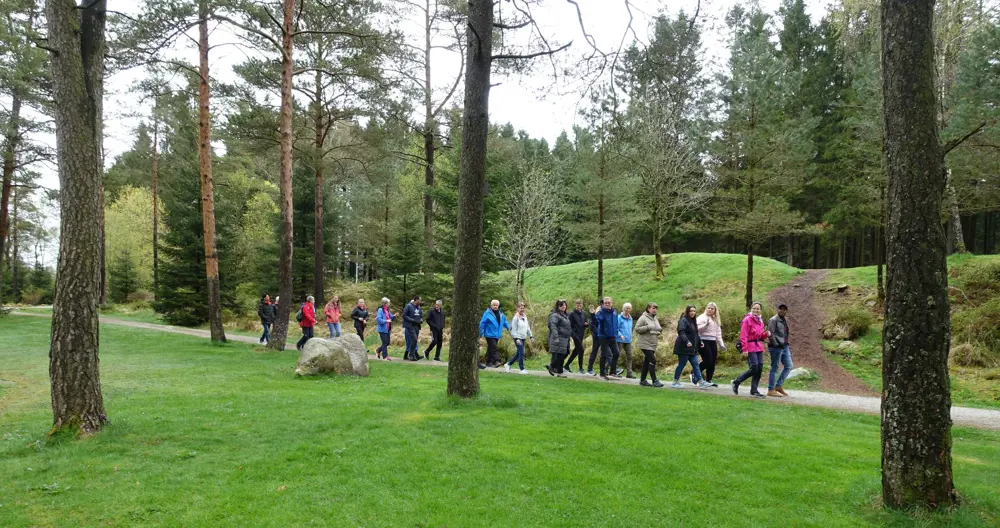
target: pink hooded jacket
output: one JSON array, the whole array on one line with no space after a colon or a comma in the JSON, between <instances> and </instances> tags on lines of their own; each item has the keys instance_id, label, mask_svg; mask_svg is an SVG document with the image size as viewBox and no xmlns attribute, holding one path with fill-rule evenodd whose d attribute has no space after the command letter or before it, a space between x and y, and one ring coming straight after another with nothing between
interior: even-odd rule
<instances>
[{"instance_id":1,"label":"pink hooded jacket","mask_svg":"<svg viewBox=\"0 0 1000 528\"><path fill-rule=\"evenodd\" d=\"M739 336L743 353L763 352L767 336L763 320L749 312L742 322Z\"/></svg>"}]
</instances>

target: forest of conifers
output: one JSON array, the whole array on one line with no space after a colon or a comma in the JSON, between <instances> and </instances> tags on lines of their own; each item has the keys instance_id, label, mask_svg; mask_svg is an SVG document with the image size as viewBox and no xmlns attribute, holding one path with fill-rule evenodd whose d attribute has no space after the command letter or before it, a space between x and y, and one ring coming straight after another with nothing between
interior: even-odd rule
<instances>
[{"instance_id":1,"label":"forest of conifers","mask_svg":"<svg viewBox=\"0 0 1000 528\"><path fill-rule=\"evenodd\" d=\"M133 13L110 15L109 69L141 69L140 82L131 88L141 99L132 148L106 164L104 183L105 294L114 302L156 298L154 305L171 322L194 325L207 321L204 163L208 163L222 308L235 313L252 312L261 292L277 292L280 261L282 137L290 134L293 297L315 294L320 305L336 280L384 280L386 294L413 292L405 278L420 272L425 290L447 292L447 284L427 285L435 275L451 273L455 256L462 111L461 79L438 72L460 70L432 63L430 48L449 48L458 64L464 41L456 36L462 2L354 0L336 3L300 2L294 37L283 43L281 24L249 1L143 2ZM749 2L726 14L728 63L709 65L703 39L704 15L666 11L652 20L647 39L622 48L602 74L580 67L580 124L549 142L499 121L492 124L488 140L484 269L494 271L631 255L687 251L755 253L808 269L874 265L881 261L885 187L878 1L841 0L819 16L808 16L802 0L783 0L776 13ZM996 2L945 0L937 3L935 26L939 130L949 177L941 223L948 226L950 252L997 253L1000 210L1000 20ZM0 116L4 137L0 296L4 302L50 303L55 260L45 258L59 237L50 229L58 195L36 184L52 157L48 54L38 39L45 21L37 1L20 0L3 4ZM191 43L199 19L208 20L208 60L228 52L210 47L221 27L254 51L230 72L180 60L169 51ZM281 127L282 57L294 57L289 128ZM402 34L391 21L400 15L424 22L422 39ZM513 61L511 69L546 75L543 59ZM589 52L578 44L551 56L568 63ZM200 159L204 133L215 147Z\"/></svg>"}]
</instances>

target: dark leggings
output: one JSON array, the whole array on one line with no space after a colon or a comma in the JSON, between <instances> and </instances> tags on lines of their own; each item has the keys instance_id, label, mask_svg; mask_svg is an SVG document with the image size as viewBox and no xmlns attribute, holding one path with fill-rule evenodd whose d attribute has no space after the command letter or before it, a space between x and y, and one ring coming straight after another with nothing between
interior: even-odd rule
<instances>
[{"instance_id":1,"label":"dark leggings","mask_svg":"<svg viewBox=\"0 0 1000 528\"><path fill-rule=\"evenodd\" d=\"M303 335L297 343L296 347L301 350L301 348L305 345L308 340L312 338L314 334L313 331L313 327L302 327Z\"/></svg>"},{"instance_id":2,"label":"dark leggings","mask_svg":"<svg viewBox=\"0 0 1000 528\"><path fill-rule=\"evenodd\" d=\"M563 366L564 360L567 355L559 353L554 353L551 358L550 367L553 372L557 374L563 373Z\"/></svg>"},{"instance_id":3,"label":"dark leggings","mask_svg":"<svg viewBox=\"0 0 1000 528\"><path fill-rule=\"evenodd\" d=\"M587 368L588 372L593 372L593 368L595 361L598 356L598 353L600 349L600 340L596 335L592 335L592 348L589 359Z\"/></svg>"},{"instance_id":4,"label":"dark leggings","mask_svg":"<svg viewBox=\"0 0 1000 528\"><path fill-rule=\"evenodd\" d=\"M584 349L582 337L573 336L572 338L574 346L574 349L565 362L565 369L571 369L572 365L574 359L578 359L579 369L583 371Z\"/></svg>"},{"instance_id":5,"label":"dark leggings","mask_svg":"<svg viewBox=\"0 0 1000 528\"><path fill-rule=\"evenodd\" d=\"M498 339L487 337L486 340L487 344L486 361L485 360L486 365L491 367L500 363L500 360L498 348Z\"/></svg>"},{"instance_id":6,"label":"dark leggings","mask_svg":"<svg viewBox=\"0 0 1000 528\"><path fill-rule=\"evenodd\" d=\"M364 333L364 326L360 324L355 324L355 329L357 334L363 343L364 343L365 338Z\"/></svg>"},{"instance_id":7,"label":"dark leggings","mask_svg":"<svg viewBox=\"0 0 1000 528\"><path fill-rule=\"evenodd\" d=\"M641 374L641 380L645 381L647 374L650 374L653 382L657 382L656 369L656 365L655 350L642 350L644 358Z\"/></svg>"},{"instance_id":8,"label":"dark leggings","mask_svg":"<svg viewBox=\"0 0 1000 528\"><path fill-rule=\"evenodd\" d=\"M704 380L711 382L713 378L718 356L718 346L716 340L702 340L701 342L704 346L700 353L702 360L700 364L700 367Z\"/></svg>"},{"instance_id":9,"label":"dark leggings","mask_svg":"<svg viewBox=\"0 0 1000 528\"><path fill-rule=\"evenodd\" d=\"M429 357L430 351L436 347L435 359L439 359L443 342L443 330L432 328L431 329L432 338L431 342L424 352L424 357Z\"/></svg>"},{"instance_id":10,"label":"dark leggings","mask_svg":"<svg viewBox=\"0 0 1000 528\"><path fill-rule=\"evenodd\" d=\"M744 382L746 379L751 378L751 394L758 394L758 387L761 376L763 365L763 352L751 352L747 354L748 370L739 376L735 381L737 386Z\"/></svg>"},{"instance_id":11,"label":"dark leggings","mask_svg":"<svg viewBox=\"0 0 1000 528\"><path fill-rule=\"evenodd\" d=\"M388 348L390 340L390 334L387 332L379 332L381 344L380 348L379 346L376 352L380 351L383 358L388 358Z\"/></svg>"}]
</instances>

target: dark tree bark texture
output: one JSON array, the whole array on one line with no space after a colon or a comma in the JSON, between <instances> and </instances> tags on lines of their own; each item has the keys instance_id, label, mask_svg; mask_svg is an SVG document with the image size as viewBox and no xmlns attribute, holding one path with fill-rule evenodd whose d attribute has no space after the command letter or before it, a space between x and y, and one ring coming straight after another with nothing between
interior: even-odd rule
<instances>
[{"instance_id":1,"label":"dark tree bark texture","mask_svg":"<svg viewBox=\"0 0 1000 528\"><path fill-rule=\"evenodd\" d=\"M324 124L323 111L322 71L318 68L315 77L315 87L314 98L315 104L314 127L314 238L313 289L317 306L325 306L324 261L325 254L324 219L324 145L326 134L326 128ZM291 118L291 108L289 103L289 121ZM289 138L289 157L291 150L291 143ZM289 137L291 127L289 123Z\"/></svg>"},{"instance_id":2,"label":"dark tree bark texture","mask_svg":"<svg viewBox=\"0 0 1000 528\"><path fill-rule=\"evenodd\" d=\"M888 173L888 194L886 310L883 345L882 440L882 496L885 505L892 508L922 507L937 508L956 503L951 461L950 384L947 363L949 349L950 317L947 292L946 237L940 220L945 189L945 175L937 128L934 80L933 0L882 0L882 49L885 141Z\"/></svg>"},{"instance_id":3,"label":"dark tree bark texture","mask_svg":"<svg viewBox=\"0 0 1000 528\"><path fill-rule=\"evenodd\" d=\"M486 149L489 124L488 104L492 63L493 3L489 0L468 0L468 13L464 108L459 185L459 205L456 253L454 267L453 320L447 394L471 398L479 393L478 363L479 355L478 323L480 278L482 262Z\"/></svg>"},{"instance_id":4,"label":"dark tree bark texture","mask_svg":"<svg viewBox=\"0 0 1000 528\"><path fill-rule=\"evenodd\" d=\"M279 187L280 195L281 225L279 239L279 301L277 314L268 347L279 351L284 349L288 334L290 308L293 304L292 293L293 228L292 187L292 83L293 65L292 61L293 37L292 25L294 13L294 0L283 0L282 63L281 106L279 120L281 163Z\"/></svg>"},{"instance_id":5,"label":"dark tree bark texture","mask_svg":"<svg viewBox=\"0 0 1000 528\"><path fill-rule=\"evenodd\" d=\"M99 374L99 341L98 304L100 296L100 215L102 167L102 108L105 43L106 1L97 0L80 9L74 0L48 0L46 6L48 26L48 46L52 48L53 108L55 122L60 190L60 247L54 297L50 347L51 402L53 411L53 434L62 431L90 434L99 430L108 420L104 409Z\"/></svg>"},{"instance_id":6,"label":"dark tree bark texture","mask_svg":"<svg viewBox=\"0 0 1000 528\"><path fill-rule=\"evenodd\" d=\"M214 202L214 183L212 169L211 126L208 55L209 51L208 30L208 21L209 11L208 0L200 0L199 5L199 94L198 98L199 114L199 164L201 184L201 199L207 287L207 298L211 338L212 342L226 342L222 318L221 295L216 234Z\"/></svg>"}]
</instances>

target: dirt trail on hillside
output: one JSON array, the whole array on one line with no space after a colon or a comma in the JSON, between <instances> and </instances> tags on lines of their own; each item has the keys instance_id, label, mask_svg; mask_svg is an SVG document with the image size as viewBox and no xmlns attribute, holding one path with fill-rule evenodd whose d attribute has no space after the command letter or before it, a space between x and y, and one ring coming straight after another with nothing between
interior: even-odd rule
<instances>
[{"instance_id":1,"label":"dirt trail on hillside","mask_svg":"<svg viewBox=\"0 0 1000 528\"><path fill-rule=\"evenodd\" d=\"M843 394L862 395L878 395L863 382L847 371L828 356L821 344L822 330L824 316L814 303L815 287L826 275L826 270L809 270L786 285L769 293L769 300L773 307L781 303L788 305L789 311L787 317L789 327L792 356L795 367L804 367L817 372L820 376L820 389Z\"/></svg>"}]
</instances>

